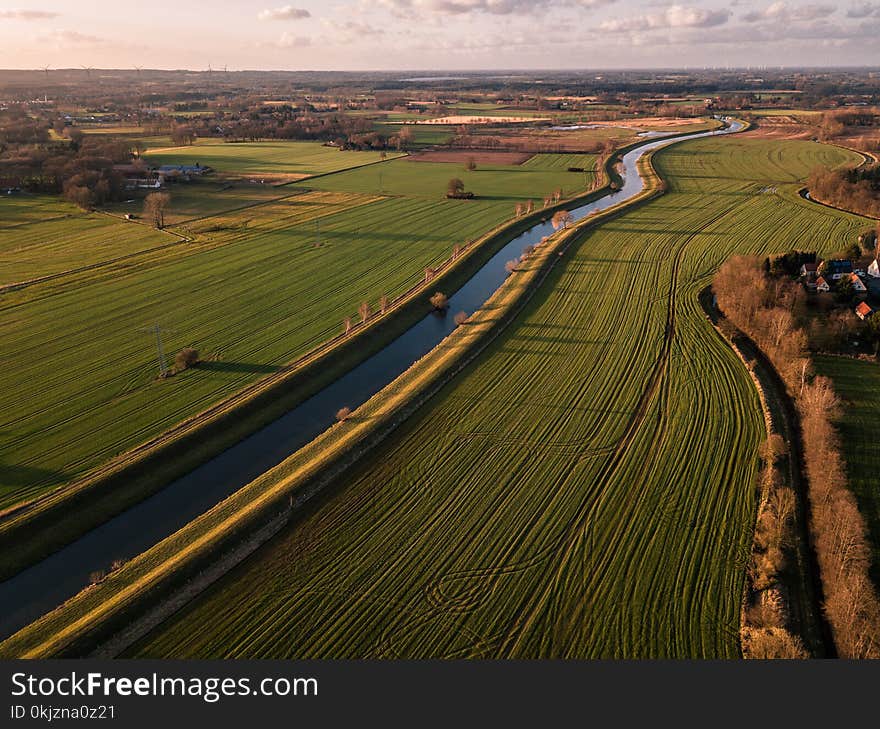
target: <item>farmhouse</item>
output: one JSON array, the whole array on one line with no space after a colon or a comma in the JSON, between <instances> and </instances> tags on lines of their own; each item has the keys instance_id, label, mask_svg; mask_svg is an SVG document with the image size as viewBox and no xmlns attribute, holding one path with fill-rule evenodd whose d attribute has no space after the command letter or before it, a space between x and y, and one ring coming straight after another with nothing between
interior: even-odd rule
<instances>
[{"instance_id":1,"label":"farmhouse","mask_svg":"<svg viewBox=\"0 0 880 729\"><path fill-rule=\"evenodd\" d=\"M819 277L816 281L816 290L821 293L826 293L830 292L831 288L829 282L823 277Z\"/></svg>"},{"instance_id":2,"label":"farmhouse","mask_svg":"<svg viewBox=\"0 0 880 729\"><path fill-rule=\"evenodd\" d=\"M847 277L853 273L853 266L851 261L847 260L836 259L827 261L823 264L823 275L833 281L838 281Z\"/></svg>"},{"instance_id":3,"label":"farmhouse","mask_svg":"<svg viewBox=\"0 0 880 729\"><path fill-rule=\"evenodd\" d=\"M804 263L801 267L800 272L800 276L808 281L814 280L818 275L818 263Z\"/></svg>"},{"instance_id":4,"label":"farmhouse","mask_svg":"<svg viewBox=\"0 0 880 729\"><path fill-rule=\"evenodd\" d=\"M866 302L862 302L856 307L855 311L856 315L862 320L864 321L870 318L875 312Z\"/></svg>"}]
</instances>

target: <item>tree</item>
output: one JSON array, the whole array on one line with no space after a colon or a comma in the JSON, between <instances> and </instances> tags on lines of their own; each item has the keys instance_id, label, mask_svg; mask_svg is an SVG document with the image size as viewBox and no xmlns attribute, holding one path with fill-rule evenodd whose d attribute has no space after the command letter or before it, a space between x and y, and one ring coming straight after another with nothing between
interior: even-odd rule
<instances>
[{"instance_id":1,"label":"tree","mask_svg":"<svg viewBox=\"0 0 880 729\"><path fill-rule=\"evenodd\" d=\"M368 302L363 302L360 306L358 311L361 318L362 322L366 322L371 314L371 308Z\"/></svg>"},{"instance_id":2,"label":"tree","mask_svg":"<svg viewBox=\"0 0 880 729\"><path fill-rule=\"evenodd\" d=\"M475 157L472 156L467 158L466 167L467 171L472 172L477 169L477 163Z\"/></svg>"},{"instance_id":3,"label":"tree","mask_svg":"<svg viewBox=\"0 0 880 729\"><path fill-rule=\"evenodd\" d=\"M353 322L351 317L346 317L343 322L344 326L345 334L349 335L353 327Z\"/></svg>"},{"instance_id":4,"label":"tree","mask_svg":"<svg viewBox=\"0 0 880 729\"><path fill-rule=\"evenodd\" d=\"M336 420L339 422L343 422L347 420L350 416L352 412L349 407L343 407L338 410L336 414Z\"/></svg>"},{"instance_id":5,"label":"tree","mask_svg":"<svg viewBox=\"0 0 880 729\"><path fill-rule=\"evenodd\" d=\"M447 310L449 305L447 296L441 292L435 292L430 299L430 302L435 311L440 311L444 312Z\"/></svg>"},{"instance_id":6,"label":"tree","mask_svg":"<svg viewBox=\"0 0 880 729\"><path fill-rule=\"evenodd\" d=\"M161 229L165 227L165 218L166 212L170 204L171 198L168 193L151 193L146 196L144 204L144 215L157 229Z\"/></svg>"},{"instance_id":7,"label":"tree","mask_svg":"<svg viewBox=\"0 0 880 729\"><path fill-rule=\"evenodd\" d=\"M567 210L559 210L553 215L552 224L555 230L566 229L573 219L571 213Z\"/></svg>"},{"instance_id":8,"label":"tree","mask_svg":"<svg viewBox=\"0 0 880 729\"><path fill-rule=\"evenodd\" d=\"M179 372L186 370L197 365L200 362L198 350L188 347L179 351L175 357L175 370Z\"/></svg>"},{"instance_id":9,"label":"tree","mask_svg":"<svg viewBox=\"0 0 880 729\"><path fill-rule=\"evenodd\" d=\"M379 302L380 312L383 316L386 312L389 304L389 300L388 296L384 295L379 298Z\"/></svg>"},{"instance_id":10,"label":"tree","mask_svg":"<svg viewBox=\"0 0 880 729\"><path fill-rule=\"evenodd\" d=\"M454 321L457 326L461 326L465 324L469 317L467 313L463 311L459 311L454 317Z\"/></svg>"},{"instance_id":11,"label":"tree","mask_svg":"<svg viewBox=\"0 0 880 729\"><path fill-rule=\"evenodd\" d=\"M505 265L505 269L508 274L512 274L514 272L518 270L519 263L520 263L519 259L512 259L514 260L507 261Z\"/></svg>"},{"instance_id":12,"label":"tree","mask_svg":"<svg viewBox=\"0 0 880 729\"><path fill-rule=\"evenodd\" d=\"M459 178L453 178L449 180L447 187L447 194L451 197L458 197L464 195L465 187L464 182Z\"/></svg>"}]
</instances>

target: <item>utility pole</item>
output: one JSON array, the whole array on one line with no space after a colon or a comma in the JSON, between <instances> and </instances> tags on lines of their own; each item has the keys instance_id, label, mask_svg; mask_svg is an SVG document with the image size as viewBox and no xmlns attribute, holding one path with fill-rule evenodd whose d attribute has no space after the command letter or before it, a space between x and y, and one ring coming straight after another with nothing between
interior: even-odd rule
<instances>
[{"instance_id":1,"label":"utility pole","mask_svg":"<svg viewBox=\"0 0 880 729\"><path fill-rule=\"evenodd\" d=\"M170 331L162 328L158 322L151 327L140 330L140 331L154 334L156 339L157 355L158 365L159 365L160 377L165 378L168 373L168 369L161 336L163 331Z\"/></svg>"}]
</instances>

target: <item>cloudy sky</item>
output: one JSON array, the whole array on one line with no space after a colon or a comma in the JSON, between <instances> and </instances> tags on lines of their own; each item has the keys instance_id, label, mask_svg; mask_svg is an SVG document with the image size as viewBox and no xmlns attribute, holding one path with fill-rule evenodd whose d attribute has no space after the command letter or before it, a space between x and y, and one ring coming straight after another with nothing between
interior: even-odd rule
<instances>
[{"instance_id":1,"label":"cloudy sky","mask_svg":"<svg viewBox=\"0 0 880 729\"><path fill-rule=\"evenodd\" d=\"M880 65L880 0L439 0L269 0L152 0L143 4L113 0L0 0L0 68L91 67L203 68L317 70L409 69L584 68L821 65Z\"/></svg>"}]
</instances>

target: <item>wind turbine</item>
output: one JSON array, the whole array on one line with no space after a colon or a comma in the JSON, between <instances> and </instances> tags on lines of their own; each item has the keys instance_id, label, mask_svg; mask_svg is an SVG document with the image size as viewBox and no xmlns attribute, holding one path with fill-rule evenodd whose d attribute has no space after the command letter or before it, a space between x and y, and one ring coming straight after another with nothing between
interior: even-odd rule
<instances>
[{"instance_id":1,"label":"wind turbine","mask_svg":"<svg viewBox=\"0 0 880 729\"><path fill-rule=\"evenodd\" d=\"M48 65L42 68L42 69L44 72L47 80L48 80L49 72L50 68Z\"/></svg>"},{"instance_id":2,"label":"wind turbine","mask_svg":"<svg viewBox=\"0 0 880 729\"><path fill-rule=\"evenodd\" d=\"M91 75L91 71L94 70L90 67L83 66L80 67L86 72L86 73L90 80Z\"/></svg>"}]
</instances>

